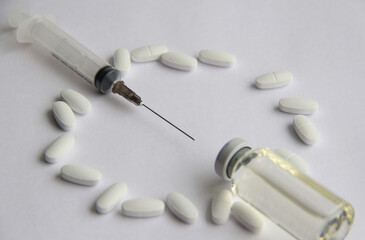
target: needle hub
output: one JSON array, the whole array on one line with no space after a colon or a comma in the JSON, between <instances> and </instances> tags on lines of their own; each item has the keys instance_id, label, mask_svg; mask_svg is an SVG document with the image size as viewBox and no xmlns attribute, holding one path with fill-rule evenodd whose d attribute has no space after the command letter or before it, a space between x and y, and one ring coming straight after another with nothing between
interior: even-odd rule
<instances>
[{"instance_id":1,"label":"needle hub","mask_svg":"<svg viewBox=\"0 0 365 240\"><path fill-rule=\"evenodd\" d=\"M141 105L142 101L141 97L137 95L134 91L127 87L124 83L124 81L118 81L113 85L112 90L112 92L120 95L127 99L129 101L138 106Z\"/></svg>"}]
</instances>

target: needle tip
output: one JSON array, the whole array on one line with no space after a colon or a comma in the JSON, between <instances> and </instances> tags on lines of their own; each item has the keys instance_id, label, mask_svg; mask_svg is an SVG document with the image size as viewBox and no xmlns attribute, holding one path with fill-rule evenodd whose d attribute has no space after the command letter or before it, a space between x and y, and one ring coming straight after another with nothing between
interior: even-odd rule
<instances>
[{"instance_id":1,"label":"needle tip","mask_svg":"<svg viewBox=\"0 0 365 240\"><path fill-rule=\"evenodd\" d=\"M144 106L146 108L155 114L168 123L175 128L188 137L192 140L195 141L195 139L179 128L175 125L173 124L165 118L163 117L159 114L147 106L146 106L142 101L140 105Z\"/></svg>"}]
</instances>

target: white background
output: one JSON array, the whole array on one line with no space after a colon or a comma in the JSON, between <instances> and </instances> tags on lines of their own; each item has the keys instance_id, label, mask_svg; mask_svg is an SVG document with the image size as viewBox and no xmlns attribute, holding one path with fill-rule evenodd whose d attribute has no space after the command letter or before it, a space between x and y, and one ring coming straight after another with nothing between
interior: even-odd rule
<instances>
[{"instance_id":1,"label":"white background","mask_svg":"<svg viewBox=\"0 0 365 240\"><path fill-rule=\"evenodd\" d=\"M356 216L354 226L347 239L355 240L363 238L365 222L364 192L365 144L365 93L365 0L315 0L297 1L293 0L179 1L104 1L69 0L59 1L27 1L32 13L55 13L58 17L58 25L98 55L110 62L115 49L122 47L130 50L147 44L166 44L170 50L196 56L201 49L208 48L224 50L237 55L237 64L231 69L212 67L200 62L195 72L182 72L164 67L158 62L132 64L130 74L125 78L126 84L143 97L144 102L194 137L196 141L192 141L142 107L136 107L118 96L99 94L96 89L67 68L39 46L16 43L16 32L7 26L7 16L18 1L3 0L0 9L0 77L1 81L0 106L0 152L0 240L25 239L207 239L288 240L293 238L267 220L262 234L254 235L243 229L232 217L225 225L217 226L211 222L209 212L211 197L220 188L230 186L216 175L213 168L216 155L224 144L233 137L242 137L257 146L284 147L292 150L307 160L309 165L308 174L355 206ZM125 181L129 187L126 199L146 197L164 199L168 193L175 191L181 192L193 201L200 211L200 217L194 225L183 224L167 210L162 217L147 219L131 219L121 215L120 206L112 213L100 216L94 210L94 201L105 188L116 181ZM72 132L76 138L76 144L71 153L56 164L46 164L41 156L49 143L64 132L56 125L51 113L52 104L63 88L72 88L86 95L92 103L92 112L86 116L77 115L77 126ZM314 146L304 145L296 136L292 126L292 115L281 112L276 108L281 97L307 97L319 101L319 111L310 118L319 130L319 140ZM61 166L70 163L83 164L101 170L103 180L96 187L84 187L65 182L58 177ZM292 84L281 89L259 90L253 86L254 78L263 73L288 69L295 75Z\"/></svg>"}]
</instances>

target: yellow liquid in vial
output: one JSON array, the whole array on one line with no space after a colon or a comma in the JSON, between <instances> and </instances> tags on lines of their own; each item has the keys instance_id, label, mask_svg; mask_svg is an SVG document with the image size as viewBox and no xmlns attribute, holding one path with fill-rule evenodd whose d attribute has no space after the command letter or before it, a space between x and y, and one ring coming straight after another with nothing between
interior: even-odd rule
<instances>
[{"instance_id":1,"label":"yellow liquid in vial","mask_svg":"<svg viewBox=\"0 0 365 240\"><path fill-rule=\"evenodd\" d=\"M241 198L249 203L290 234L297 239L304 240L340 240L344 239L349 231L354 219L354 208L348 203L339 198L304 174L294 168L271 151L266 149L257 149L246 155L242 164L237 166L232 178L232 190Z\"/></svg>"}]
</instances>

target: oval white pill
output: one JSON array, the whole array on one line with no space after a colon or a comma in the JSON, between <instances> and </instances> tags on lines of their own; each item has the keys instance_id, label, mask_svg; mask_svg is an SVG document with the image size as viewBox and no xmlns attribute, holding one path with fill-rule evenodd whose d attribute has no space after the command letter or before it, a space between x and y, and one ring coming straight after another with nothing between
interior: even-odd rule
<instances>
[{"instance_id":1,"label":"oval white pill","mask_svg":"<svg viewBox=\"0 0 365 240\"><path fill-rule=\"evenodd\" d=\"M223 51L208 49L204 49L199 52L199 60L207 64L223 67L230 67L234 65L236 61L236 57L233 54Z\"/></svg>"},{"instance_id":2,"label":"oval white pill","mask_svg":"<svg viewBox=\"0 0 365 240\"><path fill-rule=\"evenodd\" d=\"M293 78L293 74L291 72L287 71L281 71L277 72L273 72L264 74L259 76L255 79L255 83L256 87L262 89L266 89L282 87L287 85L291 82Z\"/></svg>"},{"instance_id":3,"label":"oval white pill","mask_svg":"<svg viewBox=\"0 0 365 240\"><path fill-rule=\"evenodd\" d=\"M184 71L191 71L195 69L197 65L197 61L194 57L184 54L172 52L167 52L161 56L161 62L165 65L172 68Z\"/></svg>"},{"instance_id":4,"label":"oval white pill","mask_svg":"<svg viewBox=\"0 0 365 240\"><path fill-rule=\"evenodd\" d=\"M293 122L295 131L300 139L305 143L308 144L313 144L317 141L318 135L317 129L310 119L305 116L301 115L296 115L294 118Z\"/></svg>"},{"instance_id":5,"label":"oval white pill","mask_svg":"<svg viewBox=\"0 0 365 240\"><path fill-rule=\"evenodd\" d=\"M60 95L63 101L65 101L72 110L78 113L83 114L88 114L91 110L91 104L87 98L85 96L78 92L74 90L70 89L65 89L60 92Z\"/></svg>"},{"instance_id":6,"label":"oval white pill","mask_svg":"<svg viewBox=\"0 0 365 240\"><path fill-rule=\"evenodd\" d=\"M222 224L226 222L227 221L230 214L232 203L232 193L228 190L224 189L220 191L213 197L211 212L212 216L212 221L216 224Z\"/></svg>"},{"instance_id":7,"label":"oval white pill","mask_svg":"<svg viewBox=\"0 0 365 240\"><path fill-rule=\"evenodd\" d=\"M130 56L131 54L131 59L135 62L146 62L158 60L161 56L163 54L167 52L168 50L166 46L164 45L148 45L150 46L145 46L132 50Z\"/></svg>"},{"instance_id":8,"label":"oval white pill","mask_svg":"<svg viewBox=\"0 0 365 240\"><path fill-rule=\"evenodd\" d=\"M96 210L100 213L107 213L113 210L119 202L123 199L127 192L127 185L123 182L119 182L114 184L105 190L98 198L96 202Z\"/></svg>"},{"instance_id":9,"label":"oval white pill","mask_svg":"<svg viewBox=\"0 0 365 240\"><path fill-rule=\"evenodd\" d=\"M79 184L81 185L92 186L97 184L101 178L101 174L98 170L88 167L80 165L64 165L61 169L61 176L63 179L73 183Z\"/></svg>"},{"instance_id":10,"label":"oval white pill","mask_svg":"<svg viewBox=\"0 0 365 240\"><path fill-rule=\"evenodd\" d=\"M113 56L114 62L114 67L121 72L123 78L128 73L130 69L131 61L130 55L128 50L124 48L118 48L114 53L114 58Z\"/></svg>"},{"instance_id":11,"label":"oval white pill","mask_svg":"<svg viewBox=\"0 0 365 240\"><path fill-rule=\"evenodd\" d=\"M122 212L125 216L134 217L153 217L161 215L164 211L165 205L163 201L156 199L132 199L134 200L129 200L124 202L122 205Z\"/></svg>"},{"instance_id":12,"label":"oval white pill","mask_svg":"<svg viewBox=\"0 0 365 240\"><path fill-rule=\"evenodd\" d=\"M170 193L167 197L166 201L167 205L173 214L177 217L183 221L187 223L194 223L196 219L197 219L199 214L198 210L192 202L187 198L183 195L179 193Z\"/></svg>"},{"instance_id":13,"label":"oval white pill","mask_svg":"<svg viewBox=\"0 0 365 240\"><path fill-rule=\"evenodd\" d=\"M284 112L295 114L313 114L317 111L318 107L318 103L315 101L311 99L305 98L281 98L279 102L279 109Z\"/></svg>"},{"instance_id":14,"label":"oval white pill","mask_svg":"<svg viewBox=\"0 0 365 240\"><path fill-rule=\"evenodd\" d=\"M277 148L279 149L275 149L275 152L285 160L295 167L297 169L302 172L306 172L308 167L308 165L306 161L301 157L287 149L281 148Z\"/></svg>"},{"instance_id":15,"label":"oval white pill","mask_svg":"<svg viewBox=\"0 0 365 240\"><path fill-rule=\"evenodd\" d=\"M62 135L56 139L49 145L45 151L44 156L45 160L50 163L54 163L57 162L69 152L72 148L74 146L75 138L72 134L66 134Z\"/></svg>"},{"instance_id":16,"label":"oval white pill","mask_svg":"<svg viewBox=\"0 0 365 240\"><path fill-rule=\"evenodd\" d=\"M252 232L259 232L264 226L264 221L262 215L255 209L251 206L245 202L241 201L237 202L235 202L232 207L232 213L236 220L247 229Z\"/></svg>"},{"instance_id":17,"label":"oval white pill","mask_svg":"<svg viewBox=\"0 0 365 240\"><path fill-rule=\"evenodd\" d=\"M53 104L53 115L55 119L58 124L63 130L68 131L72 130L75 125L76 121L74 114L71 109L66 103L61 101L58 101Z\"/></svg>"}]
</instances>

